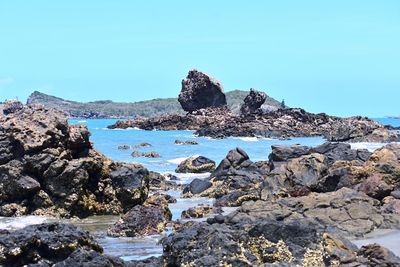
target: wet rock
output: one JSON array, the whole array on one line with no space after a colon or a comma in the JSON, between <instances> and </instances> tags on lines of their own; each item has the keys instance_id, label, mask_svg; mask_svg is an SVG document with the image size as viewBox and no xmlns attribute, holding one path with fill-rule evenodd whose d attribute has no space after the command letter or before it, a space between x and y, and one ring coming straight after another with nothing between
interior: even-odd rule
<instances>
[{"instance_id":1,"label":"wet rock","mask_svg":"<svg viewBox=\"0 0 400 267\"><path fill-rule=\"evenodd\" d=\"M179 164L176 170L177 173L204 173L213 171L215 168L215 162L207 158L202 156L197 156L199 157L191 157L185 160Z\"/></svg>"},{"instance_id":2,"label":"wet rock","mask_svg":"<svg viewBox=\"0 0 400 267\"><path fill-rule=\"evenodd\" d=\"M359 250L357 254L363 257L369 261L369 266L377 267L381 267L400 266L400 258L396 256L390 251L382 246L378 244L369 244L371 245L364 246Z\"/></svg>"},{"instance_id":3,"label":"wet rock","mask_svg":"<svg viewBox=\"0 0 400 267\"><path fill-rule=\"evenodd\" d=\"M178 145L198 145L198 142L197 142L193 140L184 140L186 141L179 140L175 140L175 142L174 143Z\"/></svg>"},{"instance_id":4,"label":"wet rock","mask_svg":"<svg viewBox=\"0 0 400 267\"><path fill-rule=\"evenodd\" d=\"M80 249L87 249L101 254L102 249L87 232L73 225L69 225L57 223L50 223L46 224L42 224L29 226L12 232L0 233L0 264L3 266L21 266L31 264L54 264L67 258L76 251Z\"/></svg>"},{"instance_id":5,"label":"wet rock","mask_svg":"<svg viewBox=\"0 0 400 267\"><path fill-rule=\"evenodd\" d=\"M211 77L203 73L196 70L190 70L186 78L182 82L182 88L178 98L178 100L185 111L192 112L203 108L225 106L226 104L226 98L221 84L217 81Z\"/></svg>"},{"instance_id":6,"label":"wet rock","mask_svg":"<svg viewBox=\"0 0 400 267\"><path fill-rule=\"evenodd\" d=\"M118 237L124 236L129 237L152 235L159 234L163 232L167 223L167 222L171 220L172 216L168 208L164 205L158 201L154 204L154 200L146 204L138 205L134 207L121 217L113 226L109 228L107 234L111 236ZM168 206L168 203L165 204ZM165 210L168 209L168 212Z\"/></svg>"},{"instance_id":7,"label":"wet rock","mask_svg":"<svg viewBox=\"0 0 400 267\"><path fill-rule=\"evenodd\" d=\"M133 149L139 149L153 146L149 143L145 142L144 142L142 143L141 143L137 145L132 146Z\"/></svg>"},{"instance_id":8,"label":"wet rock","mask_svg":"<svg viewBox=\"0 0 400 267\"><path fill-rule=\"evenodd\" d=\"M201 193L206 190L212 186L212 184L210 181L203 179L195 178L191 183L184 188L183 193L185 194L189 193L193 194L197 194Z\"/></svg>"},{"instance_id":9,"label":"wet rock","mask_svg":"<svg viewBox=\"0 0 400 267\"><path fill-rule=\"evenodd\" d=\"M110 173L110 177L113 185L116 189L116 195L122 206L125 211L128 210L134 206L143 203L146 199L148 195L149 187L149 171L145 168L130 164L125 164Z\"/></svg>"},{"instance_id":10,"label":"wet rock","mask_svg":"<svg viewBox=\"0 0 400 267\"><path fill-rule=\"evenodd\" d=\"M181 218L185 219L196 218L203 218L209 215L213 210L214 209L210 206L206 205L202 206L199 206L190 208L182 212L181 217Z\"/></svg>"},{"instance_id":11,"label":"wet rock","mask_svg":"<svg viewBox=\"0 0 400 267\"><path fill-rule=\"evenodd\" d=\"M131 156L134 157L139 157L154 158L158 158L162 156L157 152L153 151L147 152L141 152L135 151L131 153Z\"/></svg>"},{"instance_id":12,"label":"wet rock","mask_svg":"<svg viewBox=\"0 0 400 267\"><path fill-rule=\"evenodd\" d=\"M121 190L111 177L111 173L119 172L123 166L108 159L93 148L89 139L90 133L84 125L68 125L66 114L59 111L38 106L23 106L5 115L0 117L0 216L18 216L30 214L69 217L73 216L84 217L91 215L117 214L122 212L127 203L143 203L148 187L147 183L137 190L136 195L131 194L132 199L117 197L116 191L120 195ZM139 171L132 165L129 170L133 176Z\"/></svg>"},{"instance_id":13,"label":"wet rock","mask_svg":"<svg viewBox=\"0 0 400 267\"><path fill-rule=\"evenodd\" d=\"M53 265L55 267L67 267L71 266L78 267L124 267L128 265L122 260L118 258L105 255L93 250L83 249L80 248L71 253L68 258Z\"/></svg>"},{"instance_id":14,"label":"wet rock","mask_svg":"<svg viewBox=\"0 0 400 267\"><path fill-rule=\"evenodd\" d=\"M150 171L149 174L149 184L151 189L162 190L167 190L177 188L178 185L170 180L174 180L169 177L169 181L166 176L156 172Z\"/></svg>"},{"instance_id":15,"label":"wet rock","mask_svg":"<svg viewBox=\"0 0 400 267\"><path fill-rule=\"evenodd\" d=\"M263 92L257 91L251 88L249 93L244 100L244 102L240 110L241 114L245 115L257 112L259 110L266 100L266 94Z\"/></svg>"},{"instance_id":16,"label":"wet rock","mask_svg":"<svg viewBox=\"0 0 400 267\"><path fill-rule=\"evenodd\" d=\"M118 146L118 149L121 150L126 150L130 149L130 146L126 145L121 145L123 146Z\"/></svg>"}]
</instances>

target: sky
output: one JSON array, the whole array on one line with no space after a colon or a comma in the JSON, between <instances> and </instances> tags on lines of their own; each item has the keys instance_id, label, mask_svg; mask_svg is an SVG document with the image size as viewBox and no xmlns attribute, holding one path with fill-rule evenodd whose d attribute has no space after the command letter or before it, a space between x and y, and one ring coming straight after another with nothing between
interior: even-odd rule
<instances>
[{"instance_id":1,"label":"sky","mask_svg":"<svg viewBox=\"0 0 400 267\"><path fill-rule=\"evenodd\" d=\"M240 1L230 0L219 0L185 1L181 0L111 1L49 1L40 0L30 1L14 0L0 2L0 100L18 97L24 102L33 90L76 101L110 100L127 102L157 98L176 97L181 89L181 81L190 69L197 69L213 76L221 82L225 91L254 88L260 90L292 107L301 107L311 112L322 112L341 116L362 115L377 117L400 114L399 102L400 98L400 0L338 0L334 1L288 0L271 1L263 0Z\"/></svg>"}]
</instances>

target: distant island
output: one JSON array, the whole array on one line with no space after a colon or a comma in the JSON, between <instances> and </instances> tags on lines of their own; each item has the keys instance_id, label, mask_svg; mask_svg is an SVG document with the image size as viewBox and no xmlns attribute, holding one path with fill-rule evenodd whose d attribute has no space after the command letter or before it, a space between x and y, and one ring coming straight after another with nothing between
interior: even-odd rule
<instances>
[{"instance_id":1,"label":"distant island","mask_svg":"<svg viewBox=\"0 0 400 267\"><path fill-rule=\"evenodd\" d=\"M42 105L64 111L72 118L121 118L148 117L159 116L167 114L185 114L176 98L162 98L144 101L134 102L114 102L110 100L106 100L89 102L80 102L67 100L57 97L45 94L35 90L29 97L26 104L42 104ZM238 113L245 97L248 95L248 91L238 90L234 90L226 93L227 104L232 111ZM263 108L267 110L275 110L281 106L282 103L269 96L267 96Z\"/></svg>"}]
</instances>

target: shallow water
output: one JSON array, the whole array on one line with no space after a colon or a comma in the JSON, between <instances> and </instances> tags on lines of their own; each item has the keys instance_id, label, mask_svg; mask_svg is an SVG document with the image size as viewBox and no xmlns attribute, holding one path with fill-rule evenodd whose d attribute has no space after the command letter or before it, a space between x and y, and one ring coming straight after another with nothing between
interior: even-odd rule
<instances>
[{"instance_id":1,"label":"shallow water","mask_svg":"<svg viewBox=\"0 0 400 267\"><path fill-rule=\"evenodd\" d=\"M190 156L199 155L205 156L219 163L226 155L228 151L236 147L240 147L244 149L253 161L262 160L267 160L273 144L300 144L310 146L316 146L324 143L324 139L320 137L302 138L294 138L290 140L282 140L259 138L238 138L212 139L205 137L195 137L193 131L146 131L134 129L120 130L110 130L105 127L113 123L117 120L87 120L83 121L71 120L70 123L81 123L87 125L92 134L91 139L97 149L113 160L128 162L137 162L142 164L150 170L162 173L171 173L179 177L177 183L186 184L195 178L205 179L210 174L175 174L174 170L181 161ZM105 253L120 257L125 260L138 260L148 257L161 255L162 247L158 242L164 236L170 233L170 229L167 229L166 234L140 238L112 238L105 235L107 228L117 220L119 216L95 216L82 220L62 220L66 222L71 222L80 226L91 232L103 247ZM169 204L174 220L179 219L183 210L203 204L212 205L213 200L208 198L198 198L184 199L180 197L180 192L172 190L165 192L177 198L177 203ZM54 219L36 216L27 216L18 218L0 218L0 229L14 230L28 225L54 221ZM149 142L153 146L137 150L143 151L155 151L161 154L161 158L150 159L146 158L133 158L131 154L133 149L119 151L118 146L123 145L137 145L144 142ZM399 248L396 242L400 238L400 233L387 235L377 240L382 244L386 245L400 255ZM385 144L358 143L351 145L355 148L366 148L372 151ZM199 145L174 145L176 139L197 141ZM395 126L400 126L400 120L385 119L383 123ZM228 213L236 208L225 208L223 212ZM363 241L356 241L357 244L362 244ZM372 240L367 242L376 242Z\"/></svg>"},{"instance_id":2,"label":"shallow water","mask_svg":"<svg viewBox=\"0 0 400 267\"><path fill-rule=\"evenodd\" d=\"M377 243L382 245L390 250L398 256L400 256L400 230L377 230L372 233L367 235L364 239L356 240L351 241L359 247L363 246L368 244Z\"/></svg>"}]
</instances>

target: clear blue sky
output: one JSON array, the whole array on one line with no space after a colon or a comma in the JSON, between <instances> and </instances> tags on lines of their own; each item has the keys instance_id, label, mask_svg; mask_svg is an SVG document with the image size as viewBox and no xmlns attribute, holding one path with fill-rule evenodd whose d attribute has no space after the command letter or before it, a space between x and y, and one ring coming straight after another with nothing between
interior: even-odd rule
<instances>
[{"instance_id":1,"label":"clear blue sky","mask_svg":"<svg viewBox=\"0 0 400 267\"><path fill-rule=\"evenodd\" d=\"M107 99L118 101L134 101L162 97L175 97L179 93L181 79L185 77L189 69L196 68L212 75L221 81L225 90L257 88L280 100L284 98L288 105L302 107L313 112L324 112L343 116L359 114L373 116L400 115L400 0L283 1L254 0L250 1L219 0L185 1L181 0L111 1L27 1L12 0L0 2L0 99L18 97L24 101L34 89L68 99L84 101Z\"/></svg>"}]
</instances>

